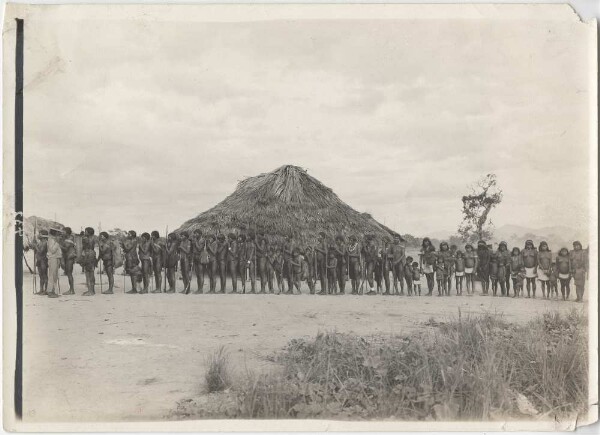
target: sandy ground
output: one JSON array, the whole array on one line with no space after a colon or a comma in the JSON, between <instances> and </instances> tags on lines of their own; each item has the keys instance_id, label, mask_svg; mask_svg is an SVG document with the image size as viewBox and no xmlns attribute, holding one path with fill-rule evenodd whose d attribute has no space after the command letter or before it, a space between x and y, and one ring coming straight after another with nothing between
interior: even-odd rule
<instances>
[{"instance_id":1,"label":"sandy ground","mask_svg":"<svg viewBox=\"0 0 600 435\"><path fill-rule=\"evenodd\" d=\"M234 370L239 373L245 370L268 370L270 363L264 358L284 346L289 339L314 336L318 331L333 330L367 335L375 333L396 334L424 327L422 323L433 317L438 321L458 316L459 307L462 313L502 312L507 321L525 322L538 314L551 310L567 311L583 305L572 302L486 297L428 297L368 296L201 295L163 294L123 295L123 276L117 275L116 295L80 296L84 291L84 275L76 275L76 295L53 299L32 295L31 276L26 273L24 305L24 416L25 421L126 421L161 419L175 407L176 401L202 394L205 357L224 344L231 354ZM63 291L67 284L66 277L61 276Z\"/></svg>"}]
</instances>

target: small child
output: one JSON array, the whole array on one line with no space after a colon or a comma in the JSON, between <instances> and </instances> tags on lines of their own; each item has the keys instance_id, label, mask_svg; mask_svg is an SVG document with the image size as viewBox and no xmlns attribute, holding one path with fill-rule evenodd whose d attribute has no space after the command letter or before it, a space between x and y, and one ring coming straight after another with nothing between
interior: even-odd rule
<instances>
[{"instance_id":1,"label":"small child","mask_svg":"<svg viewBox=\"0 0 600 435\"><path fill-rule=\"evenodd\" d=\"M412 265L412 270L410 274L412 278L412 283L415 296L418 292L419 297L421 294L421 271L417 262L413 262Z\"/></svg>"},{"instance_id":2,"label":"small child","mask_svg":"<svg viewBox=\"0 0 600 435\"><path fill-rule=\"evenodd\" d=\"M412 296L413 294L413 288L412 267L413 259L411 256L407 256L409 257L406 257L406 261L403 267L403 273L405 281L406 281L407 287L408 296Z\"/></svg>"},{"instance_id":3,"label":"small child","mask_svg":"<svg viewBox=\"0 0 600 435\"><path fill-rule=\"evenodd\" d=\"M511 277L513 284L514 295L513 298L517 297L521 294L523 281L524 276L520 276L524 266L523 261L520 250L517 246L512 249L511 256L509 266Z\"/></svg>"},{"instance_id":4,"label":"small child","mask_svg":"<svg viewBox=\"0 0 600 435\"><path fill-rule=\"evenodd\" d=\"M446 292L446 271L445 262L441 259L436 262L435 271L438 290L438 296L443 296Z\"/></svg>"},{"instance_id":5,"label":"small child","mask_svg":"<svg viewBox=\"0 0 600 435\"><path fill-rule=\"evenodd\" d=\"M462 295L463 282L465 275L465 268L466 270L465 261L465 257L464 253L460 250L456 251L455 268L455 273L456 287L457 295Z\"/></svg>"}]
</instances>

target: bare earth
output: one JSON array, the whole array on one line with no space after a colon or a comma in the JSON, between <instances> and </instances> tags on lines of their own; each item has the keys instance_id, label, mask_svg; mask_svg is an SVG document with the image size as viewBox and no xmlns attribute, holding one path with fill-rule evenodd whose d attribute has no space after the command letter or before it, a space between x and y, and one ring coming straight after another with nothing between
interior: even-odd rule
<instances>
[{"instance_id":1,"label":"bare earth","mask_svg":"<svg viewBox=\"0 0 600 435\"><path fill-rule=\"evenodd\" d=\"M53 299L32 295L32 277L26 273L24 304L24 420L29 421L126 421L163 419L179 400L202 394L205 358L221 345L225 345L232 357L234 370L241 374L244 370L268 370L270 363L264 358L283 347L290 338L313 337L319 331L333 330L362 334L399 334L420 328L432 317L438 321L458 317L459 307L462 313L501 312L508 322L526 322L536 315L552 310L567 311L575 307L584 308L582 304L541 300L475 296L471 297L326 296L242 295L123 294L123 276L117 275L116 295L98 294L92 297L80 296L84 291L84 275L76 275L76 295ZM67 284L66 277L61 276L63 291Z\"/></svg>"}]
</instances>

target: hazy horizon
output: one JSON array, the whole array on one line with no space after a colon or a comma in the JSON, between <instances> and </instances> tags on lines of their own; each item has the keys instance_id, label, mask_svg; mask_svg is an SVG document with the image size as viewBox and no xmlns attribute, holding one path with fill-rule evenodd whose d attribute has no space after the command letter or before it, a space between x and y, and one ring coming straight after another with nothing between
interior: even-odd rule
<instances>
[{"instance_id":1,"label":"hazy horizon","mask_svg":"<svg viewBox=\"0 0 600 435\"><path fill-rule=\"evenodd\" d=\"M33 13L25 21L25 131L24 214L50 218L75 228L86 226L142 230L172 228L208 209L233 192L239 180L291 163L305 168L345 202L399 232L420 235L442 231L454 232L461 220L461 198L468 186L486 173L496 173L505 201L490 215L497 228L509 223L535 228L560 224L580 228L589 226L589 154L590 109L588 47L580 43L586 28L567 21L481 19L477 20L304 20L239 22L178 22L137 19L55 19L50 11L43 18ZM15 48L5 46L6 57Z\"/></svg>"}]
</instances>

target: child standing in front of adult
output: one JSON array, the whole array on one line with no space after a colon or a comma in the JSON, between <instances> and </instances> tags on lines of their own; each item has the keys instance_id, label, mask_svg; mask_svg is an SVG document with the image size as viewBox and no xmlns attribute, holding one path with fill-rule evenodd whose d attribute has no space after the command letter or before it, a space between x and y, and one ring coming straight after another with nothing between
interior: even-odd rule
<instances>
[{"instance_id":1,"label":"child standing in front of adult","mask_svg":"<svg viewBox=\"0 0 600 435\"><path fill-rule=\"evenodd\" d=\"M513 285L514 294L513 297L514 298L518 297L522 292L522 283L523 283L521 274L524 267L520 250L517 246L512 249L511 256L509 266L510 273Z\"/></svg>"},{"instance_id":2,"label":"child standing in front of adult","mask_svg":"<svg viewBox=\"0 0 600 435\"><path fill-rule=\"evenodd\" d=\"M555 300L558 300L558 285L557 287L558 279L558 274L557 267L555 262L552 262L551 264L549 276L549 291L550 293L548 297L550 299L553 295Z\"/></svg>"},{"instance_id":3,"label":"child standing in front of adult","mask_svg":"<svg viewBox=\"0 0 600 435\"><path fill-rule=\"evenodd\" d=\"M421 294L421 270L418 263L413 261L412 266L412 270L411 272L413 289L415 296L418 292L419 297Z\"/></svg>"},{"instance_id":4,"label":"child standing in front of adult","mask_svg":"<svg viewBox=\"0 0 600 435\"><path fill-rule=\"evenodd\" d=\"M456 253L455 266L455 271L456 289L457 295L462 295L463 283L465 272L465 257L462 251L458 250Z\"/></svg>"},{"instance_id":5,"label":"child standing in front of adult","mask_svg":"<svg viewBox=\"0 0 600 435\"><path fill-rule=\"evenodd\" d=\"M465 247L465 254L464 258L465 264L465 271L464 271L467 293L467 295L472 296L474 292L473 283L473 275L477 265L477 261L478 257L471 244L467 244Z\"/></svg>"},{"instance_id":6,"label":"child standing in front of adult","mask_svg":"<svg viewBox=\"0 0 600 435\"><path fill-rule=\"evenodd\" d=\"M571 277L570 270L570 260L568 248L562 247L559 252L556 261L556 268L561 287L561 293L563 301L569 299L570 293L570 283Z\"/></svg>"},{"instance_id":7,"label":"child standing in front of adult","mask_svg":"<svg viewBox=\"0 0 600 435\"><path fill-rule=\"evenodd\" d=\"M438 296L442 296L446 294L447 273L445 265L443 258L438 258L435 267L435 272L438 290Z\"/></svg>"},{"instance_id":8,"label":"child standing in front of adult","mask_svg":"<svg viewBox=\"0 0 600 435\"><path fill-rule=\"evenodd\" d=\"M413 294L413 285L412 268L413 258L410 256L408 256L404 265L402 265L403 269L403 275L407 285L407 290L408 296L414 295Z\"/></svg>"}]
</instances>

